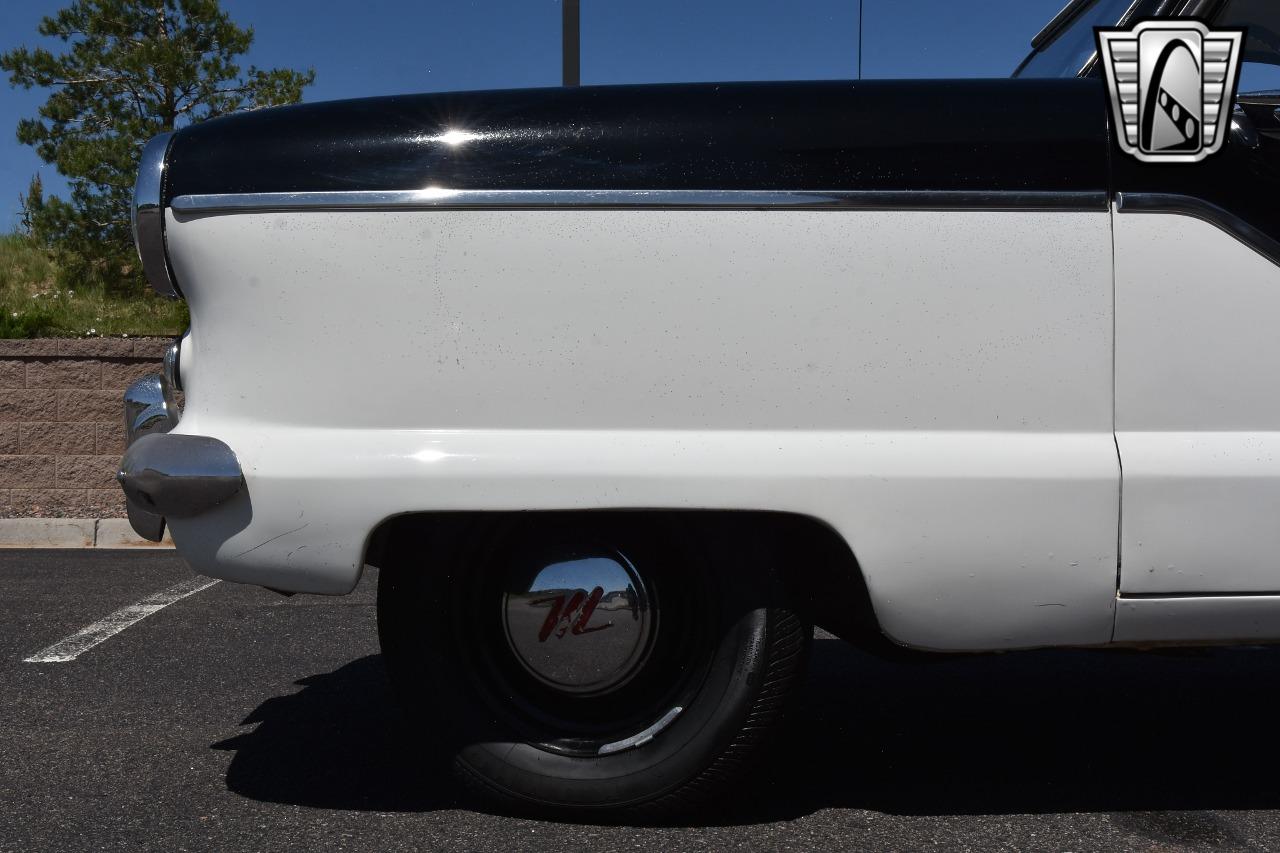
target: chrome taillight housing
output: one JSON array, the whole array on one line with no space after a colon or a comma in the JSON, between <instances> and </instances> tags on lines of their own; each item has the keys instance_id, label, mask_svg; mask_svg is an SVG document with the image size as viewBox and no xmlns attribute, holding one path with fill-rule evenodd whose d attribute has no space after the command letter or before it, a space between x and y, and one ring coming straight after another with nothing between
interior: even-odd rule
<instances>
[{"instance_id":1,"label":"chrome taillight housing","mask_svg":"<svg viewBox=\"0 0 1280 853\"><path fill-rule=\"evenodd\" d=\"M164 174L167 154L173 133L165 133L152 138L144 148L134 189L131 216L134 239L143 268L149 282L156 291L169 298L180 298L181 294L174 281L168 261L165 243L163 194Z\"/></svg>"}]
</instances>

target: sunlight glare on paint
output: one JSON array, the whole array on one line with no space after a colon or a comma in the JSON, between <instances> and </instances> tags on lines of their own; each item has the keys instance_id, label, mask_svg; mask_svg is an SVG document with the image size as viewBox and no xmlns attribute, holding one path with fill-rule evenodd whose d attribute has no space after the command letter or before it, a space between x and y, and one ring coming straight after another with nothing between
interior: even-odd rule
<instances>
[{"instance_id":1,"label":"sunlight glare on paint","mask_svg":"<svg viewBox=\"0 0 1280 853\"><path fill-rule=\"evenodd\" d=\"M427 463L437 462L455 455L444 451L436 449L427 448L412 454L411 458L417 461Z\"/></svg>"},{"instance_id":2,"label":"sunlight glare on paint","mask_svg":"<svg viewBox=\"0 0 1280 853\"><path fill-rule=\"evenodd\" d=\"M430 138L434 141L442 142L452 147L456 147L468 142L477 140L481 138L481 134L471 132L457 129L450 129L444 133Z\"/></svg>"}]
</instances>

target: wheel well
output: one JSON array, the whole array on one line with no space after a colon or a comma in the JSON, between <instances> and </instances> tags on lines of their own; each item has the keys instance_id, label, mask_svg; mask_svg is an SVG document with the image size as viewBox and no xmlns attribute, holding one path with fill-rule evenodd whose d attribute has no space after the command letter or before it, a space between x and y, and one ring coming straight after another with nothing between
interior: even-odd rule
<instances>
[{"instance_id":1,"label":"wheel well","mask_svg":"<svg viewBox=\"0 0 1280 853\"><path fill-rule=\"evenodd\" d=\"M768 547L782 565L781 573L794 606L819 627L839 637L861 645L886 643L877 623L860 567L847 542L829 525L813 517L787 513L753 511L676 510L583 510L546 512L557 515L635 514L660 515L675 521L694 536L752 538ZM394 560L402 544L463 534L473 535L488 523L496 523L515 514L526 515L533 511L513 512L436 512L403 514L384 520L370 535L365 562L376 567Z\"/></svg>"}]
</instances>

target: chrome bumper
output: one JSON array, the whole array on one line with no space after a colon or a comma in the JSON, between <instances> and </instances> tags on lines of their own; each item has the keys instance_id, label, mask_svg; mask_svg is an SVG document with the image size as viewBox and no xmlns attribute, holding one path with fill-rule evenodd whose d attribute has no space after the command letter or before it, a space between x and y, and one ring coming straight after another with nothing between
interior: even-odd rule
<instances>
[{"instance_id":1,"label":"chrome bumper","mask_svg":"<svg viewBox=\"0 0 1280 853\"><path fill-rule=\"evenodd\" d=\"M127 449L117 476L127 498L128 517L135 532L150 541L161 541L167 517L182 518L197 515L229 500L244 487L243 474L234 452L223 442L204 436L167 434L177 425L180 415L173 393L178 386L178 347L176 343L166 354L164 375L152 374L136 381L125 391L124 406Z\"/></svg>"}]
</instances>

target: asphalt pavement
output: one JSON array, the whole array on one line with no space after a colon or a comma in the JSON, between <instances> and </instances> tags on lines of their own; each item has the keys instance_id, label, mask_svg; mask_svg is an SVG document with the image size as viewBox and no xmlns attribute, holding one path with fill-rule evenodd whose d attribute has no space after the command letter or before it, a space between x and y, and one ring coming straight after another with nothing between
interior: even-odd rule
<instances>
[{"instance_id":1,"label":"asphalt pavement","mask_svg":"<svg viewBox=\"0 0 1280 853\"><path fill-rule=\"evenodd\" d=\"M554 824L487 813L459 800L450 779L420 762L406 745L406 722L395 709L376 644L373 571L350 597L284 596L224 582L192 594L191 572L173 552L0 550L0 850L546 850L561 853L584 850L1280 850L1280 739L1277 735L1279 650L1263 648L1150 652L1040 652L885 663L830 638L818 639L799 711L749 785L728 804L677 827L612 827ZM92 625L115 631L67 663L26 663L26 658ZM119 611L181 585L185 595L114 632L140 611Z\"/></svg>"}]
</instances>

